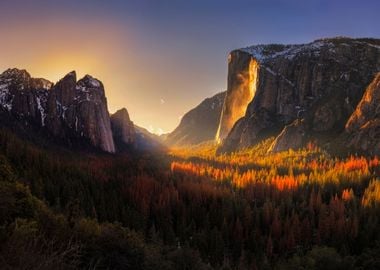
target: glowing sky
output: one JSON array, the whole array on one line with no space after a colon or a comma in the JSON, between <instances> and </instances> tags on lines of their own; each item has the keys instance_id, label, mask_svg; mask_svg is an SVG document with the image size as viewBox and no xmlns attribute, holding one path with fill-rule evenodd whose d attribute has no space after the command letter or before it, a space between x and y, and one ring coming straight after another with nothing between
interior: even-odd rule
<instances>
[{"instance_id":1,"label":"glowing sky","mask_svg":"<svg viewBox=\"0 0 380 270\"><path fill-rule=\"evenodd\" d=\"M380 0L232 0L228 1L218 0L138 0L134 1L120 0L34 0L0 0L0 72L9 67L25 68L35 77L41 77L56 81L72 70L76 70L79 76L90 74L102 80L105 85L109 108L111 113L122 107L127 108L134 122L155 132L168 132L175 128L183 114L206 98L226 88L227 57L229 50L259 43L293 43L308 42L321 37L342 35L357 37L380 37L378 14L380 7Z\"/></svg>"}]
</instances>

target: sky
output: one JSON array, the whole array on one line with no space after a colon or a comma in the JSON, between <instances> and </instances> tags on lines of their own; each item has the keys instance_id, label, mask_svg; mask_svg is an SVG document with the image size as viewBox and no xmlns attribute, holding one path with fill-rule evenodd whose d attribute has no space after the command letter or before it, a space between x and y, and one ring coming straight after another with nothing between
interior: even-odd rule
<instances>
[{"instance_id":1,"label":"sky","mask_svg":"<svg viewBox=\"0 0 380 270\"><path fill-rule=\"evenodd\" d=\"M227 81L227 56L231 50L256 44L271 43L306 43L322 37L343 36L380 38L379 16L380 0L190 0L65 0L0 0L0 71L13 67L27 69L33 77L42 77L55 82L72 70L76 70L79 78L89 73L104 83L110 113L123 107L127 108L131 118L136 124L156 133L170 132L178 125L183 114L199 104L202 100L226 89Z\"/></svg>"}]
</instances>

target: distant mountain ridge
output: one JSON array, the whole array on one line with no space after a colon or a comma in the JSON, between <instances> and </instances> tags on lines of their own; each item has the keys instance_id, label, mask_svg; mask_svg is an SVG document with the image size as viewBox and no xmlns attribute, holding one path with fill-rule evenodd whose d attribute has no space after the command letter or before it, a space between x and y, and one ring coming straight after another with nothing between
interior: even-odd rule
<instances>
[{"instance_id":1,"label":"distant mountain ridge","mask_svg":"<svg viewBox=\"0 0 380 270\"><path fill-rule=\"evenodd\" d=\"M210 140L214 140L218 126L221 112L226 92L224 91L204 100L198 105L183 116L179 125L174 131L166 135L164 141L167 144L171 146L176 146L193 145Z\"/></svg>"},{"instance_id":2,"label":"distant mountain ridge","mask_svg":"<svg viewBox=\"0 0 380 270\"><path fill-rule=\"evenodd\" d=\"M117 112L110 118L103 83L88 74L78 81L75 71L69 73L55 84L45 79L32 78L26 70L14 69L9 69L0 74L0 113L4 116L9 115L25 126L32 126L36 129L44 130L50 136L69 146L85 144L109 153L113 153L124 149L126 145L133 145L135 141L135 132L133 123L129 118L128 112L125 108Z\"/></svg>"}]
</instances>

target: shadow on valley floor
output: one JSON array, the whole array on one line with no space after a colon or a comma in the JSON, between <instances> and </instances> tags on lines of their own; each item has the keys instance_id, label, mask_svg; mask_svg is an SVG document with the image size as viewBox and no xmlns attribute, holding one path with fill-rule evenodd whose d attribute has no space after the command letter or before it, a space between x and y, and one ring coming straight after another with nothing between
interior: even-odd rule
<instances>
[{"instance_id":1,"label":"shadow on valley floor","mask_svg":"<svg viewBox=\"0 0 380 270\"><path fill-rule=\"evenodd\" d=\"M45 149L3 129L0 133L0 206L1 237L0 256L5 269L212 269L326 269L326 261L331 269L361 269L378 265L380 199L379 162L377 158L354 157L342 159L332 158L316 148L264 156L264 150L252 149L228 156L213 157L192 152L193 160L182 157L146 154L142 156L89 154L68 151L63 154L55 149ZM243 165L253 159L254 165Z\"/></svg>"}]
</instances>

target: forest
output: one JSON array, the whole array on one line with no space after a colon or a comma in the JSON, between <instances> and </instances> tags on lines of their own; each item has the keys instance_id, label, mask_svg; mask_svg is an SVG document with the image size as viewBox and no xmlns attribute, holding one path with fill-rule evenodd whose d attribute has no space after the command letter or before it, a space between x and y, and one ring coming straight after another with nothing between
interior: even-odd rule
<instances>
[{"instance_id":1,"label":"forest","mask_svg":"<svg viewBox=\"0 0 380 270\"><path fill-rule=\"evenodd\" d=\"M302 150L273 153L266 152L273 139L268 139L256 146L228 154L216 155L216 144L206 143L193 147L173 149L166 153L130 152L116 155L73 151L56 147L45 147L21 138L3 127L0 131L0 256L2 269L277 269L380 269L380 180L380 161L377 157L351 156L333 156L311 142Z\"/></svg>"}]
</instances>

